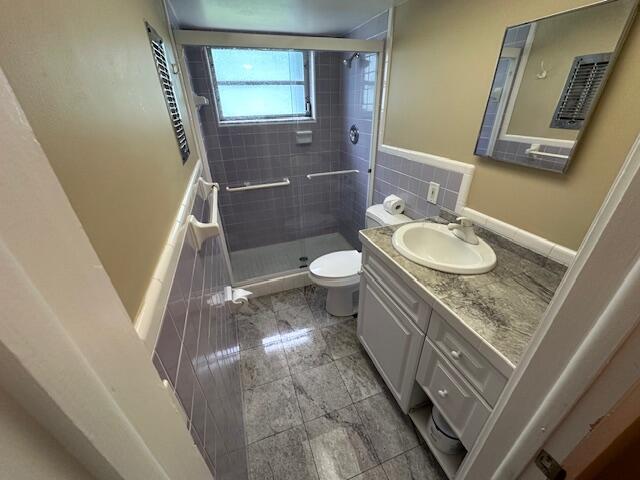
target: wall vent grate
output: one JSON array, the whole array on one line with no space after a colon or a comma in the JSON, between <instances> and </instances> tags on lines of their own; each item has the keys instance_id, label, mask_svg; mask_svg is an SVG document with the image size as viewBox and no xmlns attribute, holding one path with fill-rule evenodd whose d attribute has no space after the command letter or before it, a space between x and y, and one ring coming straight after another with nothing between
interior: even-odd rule
<instances>
[{"instance_id":1,"label":"wall vent grate","mask_svg":"<svg viewBox=\"0 0 640 480\"><path fill-rule=\"evenodd\" d=\"M591 108L604 80L610 60L611 53L596 54L579 56L575 58L553 117L551 124L551 128L573 129L578 130L582 127L583 123Z\"/></svg>"},{"instance_id":2,"label":"wall vent grate","mask_svg":"<svg viewBox=\"0 0 640 480\"><path fill-rule=\"evenodd\" d=\"M153 56L161 87L167 107L170 119L171 125L174 131L181 156L183 164L186 162L190 154L187 138L177 101L163 40L153 28L146 22L146 27L150 42Z\"/></svg>"}]
</instances>

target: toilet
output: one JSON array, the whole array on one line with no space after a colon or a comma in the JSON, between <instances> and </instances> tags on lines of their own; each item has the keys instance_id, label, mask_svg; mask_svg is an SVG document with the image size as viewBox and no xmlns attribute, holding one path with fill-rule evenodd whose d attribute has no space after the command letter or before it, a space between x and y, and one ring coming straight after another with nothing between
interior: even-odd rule
<instances>
[{"instance_id":1,"label":"toilet","mask_svg":"<svg viewBox=\"0 0 640 480\"><path fill-rule=\"evenodd\" d=\"M361 263L361 253L356 250L348 250L329 253L318 258L309 265L309 277L315 284L328 289L326 304L326 311L333 316L349 316L357 313ZM366 211L366 228L371 228L381 226L402 224L413 220L402 214L390 214L384 209L382 204L376 204L369 207Z\"/></svg>"}]
</instances>

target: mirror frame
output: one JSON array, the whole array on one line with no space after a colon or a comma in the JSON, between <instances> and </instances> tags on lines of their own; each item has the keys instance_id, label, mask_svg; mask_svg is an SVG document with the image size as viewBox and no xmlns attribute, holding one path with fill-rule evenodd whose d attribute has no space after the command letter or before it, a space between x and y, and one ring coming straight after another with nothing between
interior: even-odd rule
<instances>
[{"instance_id":1,"label":"mirror frame","mask_svg":"<svg viewBox=\"0 0 640 480\"><path fill-rule=\"evenodd\" d=\"M482 125L487 114L493 86L506 40L507 34L510 29L532 24L547 19L615 2L621 0L602 0L590 4L562 11L517 24L506 26L495 63L494 73L491 78L487 99L481 121L473 154L477 157L488 159L512 165L527 167L554 173L566 174L572 162L576 149L589 125L590 121L613 70L625 42L638 13L640 0L634 0L624 25L611 56L606 74L581 127L573 144L570 149L557 147L547 147L551 153L557 153L552 149L568 151L568 157L562 169L545 168L544 166L513 161L497 158L490 155L481 155L476 153L482 130ZM515 144L521 143L514 141L506 141Z\"/></svg>"}]
</instances>

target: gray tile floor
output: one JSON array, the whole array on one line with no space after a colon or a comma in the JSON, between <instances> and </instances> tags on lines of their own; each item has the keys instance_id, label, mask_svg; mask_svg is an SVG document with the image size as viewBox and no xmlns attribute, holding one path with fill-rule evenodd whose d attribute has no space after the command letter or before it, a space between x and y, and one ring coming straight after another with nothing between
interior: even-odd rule
<instances>
[{"instance_id":1,"label":"gray tile floor","mask_svg":"<svg viewBox=\"0 0 640 480\"><path fill-rule=\"evenodd\" d=\"M230 252L230 258L235 282L241 282L250 279L292 271L298 271L301 264L300 257L308 257L307 264L325 254L336 251L354 249L340 233L333 233L303 239Z\"/></svg>"},{"instance_id":2,"label":"gray tile floor","mask_svg":"<svg viewBox=\"0 0 640 480\"><path fill-rule=\"evenodd\" d=\"M328 315L323 307L327 292L314 285L251 300L238 314L239 334L249 479L254 480L356 479L361 480L441 480L446 478L429 451L422 445L409 420L399 409L356 338L356 318L339 318Z\"/></svg>"}]
</instances>

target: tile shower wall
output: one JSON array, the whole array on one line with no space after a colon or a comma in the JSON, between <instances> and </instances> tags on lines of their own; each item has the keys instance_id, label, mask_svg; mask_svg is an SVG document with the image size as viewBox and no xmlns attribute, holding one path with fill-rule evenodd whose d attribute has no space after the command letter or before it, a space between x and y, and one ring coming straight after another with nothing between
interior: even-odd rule
<instances>
[{"instance_id":1,"label":"tile shower wall","mask_svg":"<svg viewBox=\"0 0 640 480\"><path fill-rule=\"evenodd\" d=\"M153 359L155 365L162 378L169 382L184 410L187 420L187 427L216 479L243 480L247 478L247 465L244 444L244 425L236 322L224 301L224 287L230 284L229 274L222 256L222 244L219 236L206 241L200 251L196 252L187 236L183 245ZM209 203L196 196L192 213L199 219L208 218Z\"/></svg>"},{"instance_id":2,"label":"tile shower wall","mask_svg":"<svg viewBox=\"0 0 640 480\"><path fill-rule=\"evenodd\" d=\"M289 241L338 231L340 177L327 177L308 180L306 174L340 169L340 150L343 137L342 102L340 91L341 53L315 52L316 90L316 122L282 123L220 126L216 117L206 53L204 47L186 47L185 51L194 92L208 98L210 104L200 108L200 119L210 167L215 180L221 183L220 205L227 241L232 251ZM291 182L290 186L243 192L226 192L226 185L237 185L247 181L261 183L281 180L287 176ZM294 133L298 130L312 130L313 142L309 145L296 145Z\"/></svg>"},{"instance_id":3,"label":"tile shower wall","mask_svg":"<svg viewBox=\"0 0 640 480\"><path fill-rule=\"evenodd\" d=\"M462 182L463 174L410 160L398 155L394 155L378 150L374 186L374 203L381 203L387 195L394 194L406 201L405 215L415 219L439 214L441 207L454 212ZM426 199L429 182L437 182L440 186L437 204L430 204Z\"/></svg>"},{"instance_id":4,"label":"tile shower wall","mask_svg":"<svg viewBox=\"0 0 640 480\"><path fill-rule=\"evenodd\" d=\"M340 221L340 233L357 249L361 248L357 232L365 227L365 213L367 206L368 185L370 162L370 154L375 103L377 59L376 54L361 53L360 57L353 60L351 68L343 67L341 78L343 105L343 134L340 151L341 170L357 169L360 173L342 177ZM347 38L360 39L386 40L388 13L384 12L348 34ZM354 145L350 141L347 133L352 125L357 125L360 135L358 143ZM349 58L353 52L345 52L342 58Z\"/></svg>"},{"instance_id":5,"label":"tile shower wall","mask_svg":"<svg viewBox=\"0 0 640 480\"><path fill-rule=\"evenodd\" d=\"M487 155L494 127L499 128L500 126L496 126L496 118L500 102L500 96L495 97L492 93L489 97L484 118L482 123L481 130L477 143L475 153L478 155ZM493 83L491 87L491 93L500 89L505 94L504 88L506 84L510 60L504 58L500 58L497 65L496 72Z\"/></svg>"},{"instance_id":6,"label":"tile shower wall","mask_svg":"<svg viewBox=\"0 0 640 480\"><path fill-rule=\"evenodd\" d=\"M481 155L487 155L491 136L494 128L500 128L501 126L495 124L497 119L496 117L498 109L500 103L501 95L496 97L492 95L489 98L478 141L476 147L476 154ZM504 47L517 48L524 48L529 32L530 24L508 29L504 41ZM502 94L506 94L504 88L508 78L507 76L510 62L507 58L500 58L497 65L494 80L491 88L491 92L502 89Z\"/></svg>"},{"instance_id":7,"label":"tile shower wall","mask_svg":"<svg viewBox=\"0 0 640 480\"><path fill-rule=\"evenodd\" d=\"M493 157L498 160L502 160L525 166L531 166L556 172L562 171L566 165L567 159L539 158L531 156L525 152L533 145L530 142L526 143L521 142L497 140L494 147L494 153ZM542 152L564 155L568 157L571 152L571 148L556 147L548 145L541 145L536 149Z\"/></svg>"}]
</instances>

